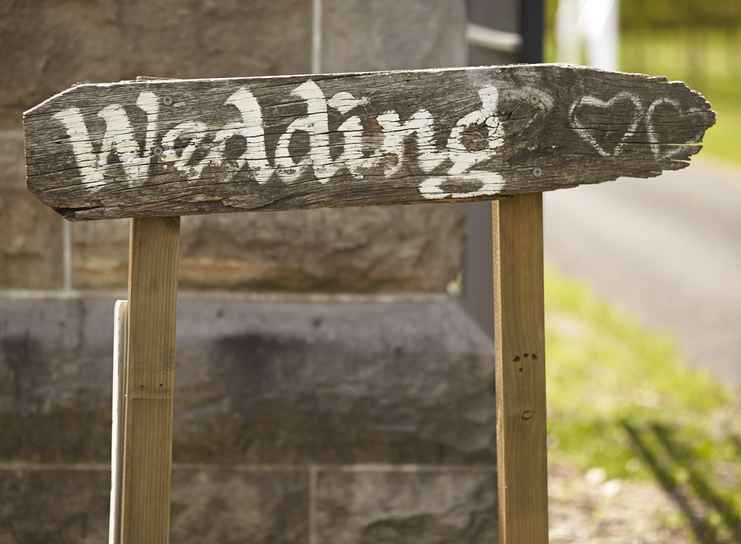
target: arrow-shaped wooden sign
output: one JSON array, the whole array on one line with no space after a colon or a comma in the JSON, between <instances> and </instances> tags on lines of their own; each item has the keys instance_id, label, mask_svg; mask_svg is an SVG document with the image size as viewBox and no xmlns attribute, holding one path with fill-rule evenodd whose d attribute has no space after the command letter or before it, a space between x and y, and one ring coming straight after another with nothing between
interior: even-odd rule
<instances>
[{"instance_id":1,"label":"arrow-shaped wooden sign","mask_svg":"<svg viewBox=\"0 0 741 544\"><path fill-rule=\"evenodd\" d=\"M76 85L24 113L28 186L44 202L71 220L321 207L476 200L609 181L619 176L648 177L686 166L715 117L704 97L679 82L636 74L614 73L564 65L524 65L516 66L225 79L124 81L116 83Z\"/></svg>"}]
</instances>

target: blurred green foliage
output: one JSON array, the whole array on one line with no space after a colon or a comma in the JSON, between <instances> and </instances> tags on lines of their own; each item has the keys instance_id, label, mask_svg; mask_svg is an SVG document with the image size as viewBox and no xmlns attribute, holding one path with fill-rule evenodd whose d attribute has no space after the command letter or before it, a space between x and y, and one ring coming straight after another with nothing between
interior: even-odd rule
<instances>
[{"instance_id":1,"label":"blurred green foliage","mask_svg":"<svg viewBox=\"0 0 741 544\"><path fill-rule=\"evenodd\" d=\"M741 162L741 66L741 31L730 31L716 28L706 28L703 32L697 31L682 32L663 29L648 31L622 32L620 43L620 68L625 71L664 75L671 79L684 81L691 87L702 92L709 101L717 115L716 125L707 131L704 140L704 148L699 158L713 158L736 163Z\"/></svg>"},{"instance_id":2,"label":"blurred green foliage","mask_svg":"<svg viewBox=\"0 0 741 544\"><path fill-rule=\"evenodd\" d=\"M721 544L741 541L741 406L733 391L706 373L691 368L678 352L671 340L646 329L633 319L601 301L583 285L547 269L545 279L547 376L549 455L554 462L574 463L584 469L602 468L608 478L629 479L652 479L671 495L679 493L692 499L698 506L696 523L715 537L702 542Z\"/></svg>"},{"instance_id":3,"label":"blurred green foliage","mask_svg":"<svg viewBox=\"0 0 741 544\"><path fill-rule=\"evenodd\" d=\"M737 28L741 22L741 4L736 0L620 0L620 19L621 29L628 31L640 29L681 29L696 28L705 29L709 27L724 28Z\"/></svg>"},{"instance_id":4,"label":"blurred green foliage","mask_svg":"<svg viewBox=\"0 0 741 544\"><path fill-rule=\"evenodd\" d=\"M741 48L741 0L620 0L620 70L666 76L673 80L681 80L705 95L718 115L716 125L706 133L701 158L714 158L741 164ZM558 0L547 0L546 49L545 58L549 61L557 60L554 30Z\"/></svg>"},{"instance_id":5,"label":"blurred green foliage","mask_svg":"<svg viewBox=\"0 0 741 544\"><path fill-rule=\"evenodd\" d=\"M625 31L653 29L683 29L696 28L705 29L709 27L722 28L735 28L741 26L741 3L737 0L620 0L620 21L621 29ZM552 28L556 18L558 0L546 0L546 25Z\"/></svg>"}]
</instances>

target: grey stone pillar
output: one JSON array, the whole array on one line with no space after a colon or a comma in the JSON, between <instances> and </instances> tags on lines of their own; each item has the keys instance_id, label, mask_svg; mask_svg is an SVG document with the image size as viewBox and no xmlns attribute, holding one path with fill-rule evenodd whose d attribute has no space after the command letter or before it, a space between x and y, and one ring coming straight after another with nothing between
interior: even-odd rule
<instances>
[{"instance_id":1,"label":"grey stone pillar","mask_svg":"<svg viewBox=\"0 0 741 544\"><path fill-rule=\"evenodd\" d=\"M445 289L460 273L465 214L459 206L410 206L196 217L185 218L178 326L173 542L359 544L378 542L492 542L496 541L493 374L491 343ZM462 0L269 0L204 2L197 0L70 1L14 2L0 16L0 41L4 47L0 107L0 219L0 288L46 288L46 292L4 291L0 296L0 489L0 542L101 542L106 538L113 294L90 290L125 286L127 222L77 223L70 228L66 250L63 222L39 204L22 187L20 111L80 80L111 81L140 75L186 77L230 76L465 65L465 8ZM80 292L60 293L66 275Z\"/></svg>"},{"instance_id":2,"label":"grey stone pillar","mask_svg":"<svg viewBox=\"0 0 741 544\"><path fill-rule=\"evenodd\" d=\"M463 2L295 0L278 0L202 2L195 0L149 0L80 2L44 0L14 4L0 21L0 38L9 54L2 59L3 95L0 99L0 126L12 131L7 144L19 148L20 111L79 81L112 81L144 75L162 77L222 77L388 68L416 68L465 64L464 17ZM464 223L459 209L430 207L424 209L392 207L386 208L251 214L184 218L180 285L186 288L318 292L443 292L459 272ZM66 272L73 288L118 288L126 284L127 221L84 223L71 225L69 269L65 271L55 251L64 246L62 221L36 204L30 195L9 189L3 181L0 225L18 233L15 239L2 238L0 254L9 258L12 265L0 278L9 287L59 287ZM9 211L22 206L30 212L11 220ZM21 155L14 152L9 160L17 165ZM2 173L21 184L17 173ZM25 254L14 249L22 244Z\"/></svg>"}]
</instances>

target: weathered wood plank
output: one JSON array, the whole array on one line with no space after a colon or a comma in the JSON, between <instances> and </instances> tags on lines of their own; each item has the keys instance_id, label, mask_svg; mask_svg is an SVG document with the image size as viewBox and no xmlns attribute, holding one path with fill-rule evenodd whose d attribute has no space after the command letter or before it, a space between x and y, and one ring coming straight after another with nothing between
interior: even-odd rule
<instances>
[{"instance_id":1,"label":"weathered wood plank","mask_svg":"<svg viewBox=\"0 0 741 544\"><path fill-rule=\"evenodd\" d=\"M179 249L179 218L141 218L132 220L130 247L126 377L124 382L125 398L124 436L122 466L121 513L121 543L168 544L170 529L170 509L173 401L175 368L176 296Z\"/></svg>"},{"instance_id":2,"label":"weathered wood plank","mask_svg":"<svg viewBox=\"0 0 741 544\"><path fill-rule=\"evenodd\" d=\"M619 176L648 177L687 165L689 157L699 151L705 130L714 123L714 115L705 99L679 82L636 74L614 73L566 65L523 65L515 66L272 77L193 80L153 80L76 85L24 113L28 186L41 200L70 219L159 216L236 211L493 199L499 196L537 192L615 179Z\"/></svg>"},{"instance_id":3,"label":"weathered wood plank","mask_svg":"<svg viewBox=\"0 0 741 544\"><path fill-rule=\"evenodd\" d=\"M529 194L495 202L493 206L494 263L495 365L497 420L497 450L499 517L499 541L503 544L546 544L548 539L546 412L544 312L542 194Z\"/></svg>"}]
</instances>

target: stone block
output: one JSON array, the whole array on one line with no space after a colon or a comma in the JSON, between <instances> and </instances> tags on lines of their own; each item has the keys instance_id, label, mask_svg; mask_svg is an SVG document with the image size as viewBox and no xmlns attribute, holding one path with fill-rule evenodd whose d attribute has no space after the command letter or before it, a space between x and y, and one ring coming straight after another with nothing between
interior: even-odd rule
<instances>
[{"instance_id":1,"label":"stone block","mask_svg":"<svg viewBox=\"0 0 741 544\"><path fill-rule=\"evenodd\" d=\"M247 289L269 291L374 292L444 292L447 284L456 277L460 257L463 222L459 213L447 206L409 206L347 209L326 209L295 212L231 214L188 218L183 223L183 259L181 269L181 285L194 288Z\"/></svg>"},{"instance_id":2,"label":"stone block","mask_svg":"<svg viewBox=\"0 0 741 544\"><path fill-rule=\"evenodd\" d=\"M236 0L203 1L195 0L135 0L131 1L99 0L80 2L69 0L41 0L32 2L11 2L0 9L0 42L5 52L0 73L0 88L4 89L0 102L0 117L10 118L17 124L19 112L80 81L115 81L141 75L163 77L223 77L307 72L310 57L311 3L303 0L254 0L246 3Z\"/></svg>"},{"instance_id":3,"label":"stone block","mask_svg":"<svg viewBox=\"0 0 741 544\"><path fill-rule=\"evenodd\" d=\"M0 544L99 544L107 541L108 511L110 476L107 470L66 469L60 466L28 468L1 466L0 474Z\"/></svg>"},{"instance_id":4,"label":"stone block","mask_svg":"<svg viewBox=\"0 0 741 544\"><path fill-rule=\"evenodd\" d=\"M176 466L173 472L171 539L178 544L201 544L205 543L240 544L247 542L258 544L304 544L308 542L308 480L306 471L296 470L277 471L206 467L192 468ZM0 544L99 544L107 541L110 475L105 466L4 466L0 468Z\"/></svg>"},{"instance_id":5,"label":"stone block","mask_svg":"<svg viewBox=\"0 0 741 544\"><path fill-rule=\"evenodd\" d=\"M355 467L351 469L334 469L320 470L316 476L314 510L315 542L331 542L335 544L403 544L413 542L417 544L487 544L497 541L496 482L494 469L460 470L453 468L428 469L374 468Z\"/></svg>"},{"instance_id":6,"label":"stone block","mask_svg":"<svg viewBox=\"0 0 741 544\"><path fill-rule=\"evenodd\" d=\"M464 233L464 214L461 206L432 207L428 206L415 206L410 208L388 207L379 212L356 209L322 210L315 216L342 235L321 253L328 253L328 248L338 248L326 259L313 251L303 272L310 277L319 272L329 280L326 284L330 290L361 292L392 291L443 292L449 283L455 279L460 268ZM321 51L319 68L324 72L400 69L458 66L466 64L465 7L462 1L436 0L382 0L370 2L361 0L323 2L321 16ZM363 242L357 235L360 230L374 235L367 236L366 249L354 251L355 256L342 250L342 245ZM309 234L320 241L325 234L319 231Z\"/></svg>"},{"instance_id":7,"label":"stone block","mask_svg":"<svg viewBox=\"0 0 741 544\"><path fill-rule=\"evenodd\" d=\"M189 468L176 466L173 476L172 519L171 539L173 543L184 544L243 544L247 542L258 544L307 544L309 540L309 496L308 471L304 469L277 469L214 467Z\"/></svg>"},{"instance_id":8,"label":"stone block","mask_svg":"<svg viewBox=\"0 0 741 544\"><path fill-rule=\"evenodd\" d=\"M187 289L363 293L384 292L443 292L457 274L462 250L463 216L455 207L429 205L316 210L289 212L227 214L184 217L182 221L182 253L178 285ZM73 223L72 284L77 288L125 288L127 276L129 220Z\"/></svg>"},{"instance_id":9,"label":"stone block","mask_svg":"<svg viewBox=\"0 0 741 544\"><path fill-rule=\"evenodd\" d=\"M174 459L183 462L283 464L420 463L492 464L495 436L492 347L488 339L453 299L441 298L393 301L363 300L318 303L280 302L241 297L181 295L179 300ZM113 298L100 296L79 298L64 297L0 298L0 424L4 438L0 443L0 459L54 462L107 461L109 454Z\"/></svg>"},{"instance_id":10,"label":"stone block","mask_svg":"<svg viewBox=\"0 0 741 544\"><path fill-rule=\"evenodd\" d=\"M61 287L63 282L63 221L58 215L42 204L25 188L25 179L23 141L23 133L17 130L0 130L0 233L0 288L48 289Z\"/></svg>"},{"instance_id":11,"label":"stone block","mask_svg":"<svg viewBox=\"0 0 741 544\"><path fill-rule=\"evenodd\" d=\"M72 251L71 260L71 278L72 286L76 289L127 289L130 221L126 219L107 220L71 223L71 232Z\"/></svg>"},{"instance_id":12,"label":"stone block","mask_svg":"<svg viewBox=\"0 0 741 544\"><path fill-rule=\"evenodd\" d=\"M461 66L466 64L466 50L465 31L466 17L464 1L436 0L375 0L371 2L364 0L348 0L323 2L321 40L322 45L321 68L324 72L368 70L428 68L451 66Z\"/></svg>"},{"instance_id":13,"label":"stone block","mask_svg":"<svg viewBox=\"0 0 741 544\"><path fill-rule=\"evenodd\" d=\"M398 206L353 209L353 218L347 217L348 210L327 209L295 212L229 214L184 217L182 223L182 253L179 278L180 287L188 289L242 289L258 291L389 292L441 292L455 278L461 250L460 239L463 228L463 217L449 206ZM73 285L77 288L126 288L127 275L129 220L113 220L73 224Z\"/></svg>"},{"instance_id":14,"label":"stone block","mask_svg":"<svg viewBox=\"0 0 741 544\"><path fill-rule=\"evenodd\" d=\"M183 254L180 279L182 287L200 289L236 289L268 291L375 292L443 292L459 273L463 239L463 210L457 206L416 206L244 214L184 218L183 223ZM53 20L64 22L33 41L31 50L22 52L29 75L27 84L57 86L43 90L24 88L22 97L35 96L35 102L77 80L112 80L139 75L191 77L310 72L311 3L294 0L208 3L157 1L138 1L115 7L102 1L100 9L78 13L84 8L68 2L39 4L41 30ZM412 68L465 64L464 3L444 1L424 2L417 0L408 2L323 2L321 41L324 70L377 69L399 67ZM116 288L125 287L128 247L126 222L73 224L72 229L72 283L75 288ZM15 39L27 32L0 26L0 34ZM9 16L23 19L26 7L15 7ZM45 78L37 77L38 64L50 71ZM95 32L85 34L86 25L95 26ZM46 43L56 39L57 50ZM57 49L67 55L61 60Z\"/></svg>"}]
</instances>

